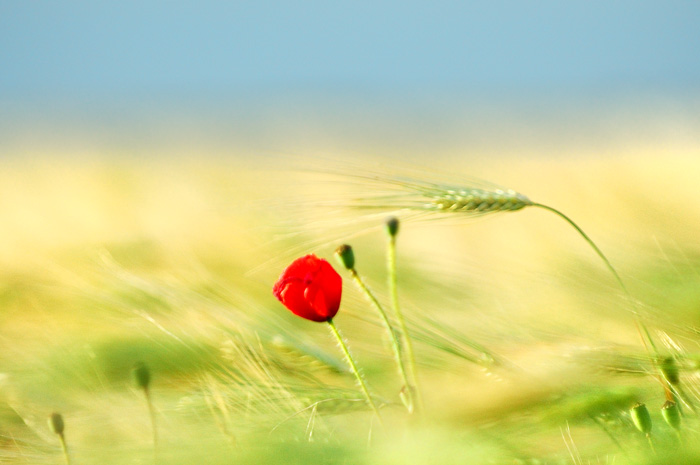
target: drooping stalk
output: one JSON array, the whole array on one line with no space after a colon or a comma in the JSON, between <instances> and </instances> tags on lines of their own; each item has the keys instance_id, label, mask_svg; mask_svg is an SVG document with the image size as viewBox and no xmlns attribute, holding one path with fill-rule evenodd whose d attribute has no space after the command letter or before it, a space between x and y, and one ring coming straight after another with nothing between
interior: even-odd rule
<instances>
[{"instance_id":1,"label":"drooping stalk","mask_svg":"<svg viewBox=\"0 0 700 465\"><path fill-rule=\"evenodd\" d=\"M570 218L562 212L552 207L538 203L532 203L532 206L542 208L555 214L564 220L575 229L588 244L592 247L595 252L601 259L612 274L629 300L633 301L632 297L618 273L607 258L599 248L587 234ZM637 326L644 345L652 348L654 354L658 356L659 352L647 327L642 320L638 312L634 311Z\"/></svg>"},{"instance_id":2,"label":"drooping stalk","mask_svg":"<svg viewBox=\"0 0 700 465\"><path fill-rule=\"evenodd\" d=\"M625 285L619 275L605 255L603 253L586 233L570 218L562 212L552 207L538 203L532 203L531 206L538 207L549 211L557 215L571 225L593 249L597 255L601 258L608 269L613 275L624 292L629 296L629 293Z\"/></svg>"},{"instance_id":3,"label":"drooping stalk","mask_svg":"<svg viewBox=\"0 0 700 465\"><path fill-rule=\"evenodd\" d=\"M655 362L659 371L658 377L663 386L666 393L667 400L678 400L692 411L695 411L695 407L690 397L685 393L680 383L679 379L670 379L664 368L664 361L668 358L662 358L648 328L643 321L637 309L634 309L635 320L641 340L647 351L652 353ZM602 259L606 266L615 278L628 299L636 307L636 302L632 297L621 278L608 259L587 234L570 218L562 212L552 207L538 203L532 203L531 206L542 208L555 214L564 220L573 227L594 250L598 256ZM650 445L653 448L652 438L648 437Z\"/></svg>"}]
</instances>

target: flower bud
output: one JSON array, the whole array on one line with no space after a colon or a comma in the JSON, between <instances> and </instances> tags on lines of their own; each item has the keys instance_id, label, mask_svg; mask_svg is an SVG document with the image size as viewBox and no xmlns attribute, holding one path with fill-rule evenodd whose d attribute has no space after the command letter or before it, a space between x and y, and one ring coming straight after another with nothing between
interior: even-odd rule
<instances>
[{"instance_id":1,"label":"flower bud","mask_svg":"<svg viewBox=\"0 0 700 465\"><path fill-rule=\"evenodd\" d=\"M53 433L58 435L62 435L64 431L64 422L61 414L54 412L49 416L48 421L49 428Z\"/></svg>"},{"instance_id":2,"label":"flower bud","mask_svg":"<svg viewBox=\"0 0 700 465\"><path fill-rule=\"evenodd\" d=\"M345 244L338 247L335 252L336 256L341 264L347 269L350 270L354 269L355 261L354 253L350 245Z\"/></svg>"},{"instance_id":3,"label":"flower bud","mask_svg":"<svg viewBox=\"0 0 700 465\"><path fill-rule=\"evenodd\" d=\"M630 409L630 413L631 417L636 428L644 434L649 435L651 431L652 427L652 421L648 410L644 403L639 403Z\"/></svg>"},{"instance_id":4,"label":"flower bud","mask_svg":"<svg viewBox=\"0 0 700 465\"><path fill-rule=\"evenodd\" d=\"M661 370L665 378L671 385L676 386L680 382L679 375L679 370L676 361L673 357L665 357L661 362Z\"/></svg>"},{"instance_id":5,"label":"flower bud","mask_svg":"<svg viewBox=\"0 0 700 465\"><path fill-rule=\"evenodd\" d=\"M386 221L386 230L391 237L395 237L397 235L399 227L399 222L398 218L394 217L389 217Z\"/></svg>"},{"instance_id":6,"label":"flower bud","mask_svg":"<svg viewBox=\"0 0 700 465\"><path fill-rule=\"evenodd\" d=\"M138 362L135 366L132 371L132 378L135 386L141 389L147 389L149 386L151 378L149 368L142 362Z\"/></svg>"},{"instance_id":7,"label":"flower bud","mask_svg":"<svg viewBox=\"0 0 700 465\"><path fill-rule=\"evenodd\" d=\"M676 430L680 430L681 418L680 414L680 410L678 406L675 402L671 401L666 401L662 407L661 412L663 417L667 424Z\"/></svg>"}]
</instances>

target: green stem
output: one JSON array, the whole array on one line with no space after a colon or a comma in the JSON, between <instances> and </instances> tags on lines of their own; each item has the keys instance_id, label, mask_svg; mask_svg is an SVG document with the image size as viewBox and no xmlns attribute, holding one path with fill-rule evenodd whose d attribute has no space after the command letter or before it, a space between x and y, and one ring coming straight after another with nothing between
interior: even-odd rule
<instances>
[{"instance_id":1,"label":"green stem","mask_svg":"<svg viewBox=\"0 0 700 465\"><path fill-rule=\"evenodd\" d=\"M626 451L621 444L608 428L605 426L606 425L593 415L589 413L589 416L606 434L611 440L620 450L623 454L627 455Z\"/></svg>"},{"instance_id":2,"label":"green stem","mask_svg":"<svg viewBox=\"0 0 700 465\"><path fill-rule=\"evenodd\" d=\"M64 434L60 432L59 437L62 448L63 454L65 459L66 465L70 465L70 460L68 452Z\"/></svg>"},{"instance_id":3,"label":"green stem","mask_svg":"<svg viewBox=\"0 0 700 465\"><path fill-rule=\"evenodd\" d=\"M415 358L412 341L409 335L407 326L402 314L399 303L397 285L396 248L396 235L389 235L388 256L388 263L389 285L390 292L393 310L399 325L400 329L406 349L406 354L408 359L411 382L411 385L407 385L407 389L412 390L411 394L415 393L416 400L418 401L418 407L422 408L422 397L418 388L416 366Z\"/></svg>"},{"instance_id":4,"label":"green stem","mask_svg":"<svg viewBox=\"0 0 700 465\"><path fill-rule=\"evenodd\" d=\"M412 413L414 404L413 399L413 394L411 391L411 385L408 380L407 374L405 369L397 336L393 329L386 313L376 298L364 283L354 268L349 269L349 270L354 281L361 290L376 309L389 334L391 344L397 364L398 370L404 384L407 388L406 393L406 400L405 404L409 413Z\"/></svg>"},{"instance_id":5,"label":"green stem","mask_svg":"<svg viewBox=\"0 0 700 465\"><path fill-rule=\"evenodd\" d=\"M664 376L662 370L662 375L674 397L673 401L677 400L679 401L693 412L696 412L696 407L690 396L686 394L684 388L679 384L675 385L672 383Z\"/></svg>"},{"instance_id":6,"label":"green stem","mask_svg":"<svg viewBox=\"0 0 700 465\"><path fill-rule=\"evenodd\" d=\"M373 400L349 350L333 321L330 318L327 322L332 332L336 338L342 351L352 370L367 400L378 419L381 424L382 422L381 416L377 407Z\"/></svg>"},{"instance_id":7,"label":"green stem","mask_svg":"<svg viewBox=\"0 0 700 465\"><path fill-rule=\"evenodd\" d=\"M153 439L154 450L156 450L158 445L158 439L156 421L156 415L149 388L144 386L144 392L151 422Z\"/></svg>"},{"instance_id":8,"label":"green stem","mask_svg":"<svg viewBox=\"0 0 700 465\"><path fill-rule=\"evenodd\" d=\"M538 203L533 203L532 206L538 207L549 211L557 215L571 225L593 249L597 255L601 258L608 269L613 275L629 300L634 302L629 292L621 278L608 259L587 234L569 217L560 211L552 207ZM635 310L634 313L636 318L636 322L643 342L645 346L649 344L655 354L659 354L658 350L648 329L641 319L639 312Z\"/></svg>"},{"instance_id":9,"label":"green stem","mask_svg":"<svg viewBox=\"0 0 700 465\"><path fill-rule=\"evenodd\" d=\"M646 437L647 439L651 449L654 454L656 454L656 452L651 435L648 433L647 432Z\"/></svg>"},{"instance_id":10,"label":"green stem","mask_svg":"<svg viewBox=\"0 0 700 465\"><path fill-rule=\"evenodd\" d=\"M584 239L594 250L598 256L602 259L606 266L613 275L624 292L629 296L629 293L627 289L619 275L607 258L592 240L575 222L562 212L549 206L537 203L531 205L542 208L556 214L570 224Z\"/></svg>"}]
</instances>

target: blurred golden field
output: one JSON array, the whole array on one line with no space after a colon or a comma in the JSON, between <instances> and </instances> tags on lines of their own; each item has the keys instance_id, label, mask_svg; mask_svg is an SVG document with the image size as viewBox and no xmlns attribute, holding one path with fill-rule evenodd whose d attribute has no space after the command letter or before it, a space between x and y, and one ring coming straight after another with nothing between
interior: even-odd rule
<instances>
[{"instance_id":1,"label":"blurred golden field","mask_svg":"<svg viewBox=\"0 0 700 465\"><path fill-rule=\"evenodd\" d=\"M686 412L682 446L658 413L665 398L648 351L642 345L632 312L639 311L663 354L677 358L689 398L697 402L700 385L700 210L695 205L700 169L700 145L628 144L616 154L575 153L567 156L500 153L484 156L449 153L407 159L349 153L248 156L223 150L201 157L176 152L144 158L105 153L6 155L0 162L0 367L0 461L4 463L61 463L60 446L45 424L49 413L59 410L65 418L68 447L74 463L153 463L150 426L144 398L128 383L132 364L144 360L151 368L160 440L157 463L631 463L699 460L696 413ZM398 239L399 294L413 336L425 409L421 418L407 416L397 397L400 386L381 327L362 295L345 279L343 302L336 321L383 406L389 428L375 425L326 327L293 317L270 293L282 269L297 256L313 252L335 264L332 250L346 241L354 246L359 271L387 304L384 219L390 212L346 209L349 200L364 193L361 183L325 174L324 170L353 172L358 166L390 177L398 168L424 165L426 176L457 183L475 176L515 190L569 214L607 255L640 305L633 307L593 251L564 221L540 209L496 213L479 218L453 217L403 222ZM652 412L656 455L629 420L628 408L644 401Z\"/></svg>"}]
</instances>

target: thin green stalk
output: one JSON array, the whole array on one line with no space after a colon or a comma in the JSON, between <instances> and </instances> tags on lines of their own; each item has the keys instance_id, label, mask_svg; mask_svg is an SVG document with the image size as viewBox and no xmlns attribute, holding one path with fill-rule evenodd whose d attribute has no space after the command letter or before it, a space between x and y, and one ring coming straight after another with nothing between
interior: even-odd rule
<instances>
[{"instance_id":1,"label":"thin green stalk","mask_svg":"<svg viewBox=\"0 0 700 465\"><path fill-rule=\"evenodd\" d=\"M411 392L409 380L406 372L401 354L401 351L398 339L386 313L376 298L364 283L358 274L354 267L349 269L353 279L356 284L372 304L378 312L389 334L391 344L396 360L399 373L405 386L407 386L405 403L408 411L412 413L414 409L413 393Z\"/></svg>"},{"instance_id":2,"label":"thin green stalk","mask_svg":"<svg viewBox=\"0 0 700 465\"><path fill-rule=\"evenodd\" d=\"M646 437L647 439L650 447L653 453L656 454L656 450L650 433L649 435L647 432Z\"/></svg>"},{"instance_id":3,"label":"thin green stalk","mask_svg":"<svg viewBox=\"0 0 700 465\"><path fill-rule=\"evenodd\" d=\"M68 452L67 447L66 441L63 433L59 433L58 435L61 444L64 457L66 464L66 465L70 465L70 460Z\"/></svg>"},{"instance_id":4,"label":"thin green stalk","mask_svg":"<svg viewBox=\"0 0 700 465\"><path fill-rule=\"evenodd\" d=\"M158 446L158 438L156 420L156 412L152 401L150 388L151 382L151 372L148 366L142 362L137 362L132 370L132 379L136 387L142 390L144 394L148 408L152 428L153 440L154 462L157 462Z\"/></svg>"},{"instance_id":5,"label":"thin green stalk","mask_svg":"<svg viewBox=\"0 0 700 465\"><path fill-rule=\"evenodd\" d=\"M603 422L593 415L589 415L593 422L602 429L611 440L620 450L624 455L628 455L626 451L618 440L611 431L607 428Z\"/></svg>"},{"instance_id":6,"label":"thin green stalk","mask_svg":"<svg viewBox=\"0 0 700 465\"><path fill-rule=\"evenodd\" d=\"M538 203L532 203L532 206L539 207L549 211L557 215L571 225L593 249L602 260L608 269L613 275L629 300L634 302L629 292L621 278L608 259L588 235L569 217L560 211L552 207ZM648 329L641 319L639 314L635 309L634 313L636 318L636 322L643 342L645 346L649 344L655 354L659 354L658 350Z\"/></svg>"},{"instance_id":7,"label":"thin green stalk","mask_svg":"<svg viewBox=\"0 0 700 465\"><path fill-rule=\"evenodd\" d=\"M563 219L574 228L593 249L596 253L603 261L606 266L615 278L628 299L636 308L636 302L632 297L621 278L608 259L587 234L569 217L560 211L552 207L538 203L532 203L533 206L542 208L551 212ZM643 321L637 309L634 309L635 320L639 334L643 344L647 350L655 355L654 360L660 360L660 353L654 341L648 328ZM675 386L667 380L660 366L660 379L666 381L666 385L685 405L694 410L690 401L685 399L686 396L681 396ZM651 438L649 436L649 441L652 448Z\"/></svg>"},{"instance_id":8,"label":"thin green stalk","mask_svg":"<svg viewBox=\"0 0 700 465\"><path fill-rule=\"evenodd\" d=\"M156 422L156 414L154 406L152 401L149 386L144 387L144 392L146 400L148 407L152 428L153 439L154 451L157 450L158 444L158 438Z\"/></svg>"},{"instance_id":9,"label":"thin green stalk","mask_svg":"<svg viewBox=\"0 0 700 465\"><path fill-rule=\"evenodd\" d=\"M606 266L613 275L625 293L629 296L629 293L627 289L619 275L607 258L587 234L569 217L557 209L538 203L533 203L532 206L540 207L557 215L570 224L584 239L594 250L598 256L602 259Z\"/></svg>"},{"instance_id":10,"label":"thin green stalk","mask_svg":"<svg viewBox=\"0 0 700 465\"><path fill-rule=\"evenodd\" d=\"M558 210L549 206L538 203L533 203L532 206L542 208L551 212L563 219L573 227L585 240L593 249L603 261L615 278L627 297L634 307L637 307L637 301L633 299L627 288L617 272L608 259L588 235L570 218ZM653 353L656 361L661 359L659 351L654 341L637 308L633 310L639 336L647 352ZM683 390L680 385L676 386L668 380L662 367L658 367L660 372L659 379L666 389L671 391L679 400L691 410L696 411L689 397L683 394ZM649 437L649 444L654 447Z\"/></svg>"},{"instance_id":11,"label":"thin green stalk","mask_svg":"<svg viewBox=\"0 0 700 465\"><path fill-rule=\"evenodd\" d=\"M418 388L415 358L412 341L409 335L405 320L400 309L397 286L396 255L396 234L390 234L387 254L388 262L388 266L389 286L393 310L403 336L403 341L405 345L409 368L411 383L406 386L409 391L414 394L417 401L418 407L422 409L422 397Z\"/></svg>"},{"instance_id":12,"label":"thin green stalk","mask_svg":"<svg viewBox=\"0 0 700 465\"><path fill-rule=\"evenodd\" d=\"M345 343L339 331L332 320L331 318L327 322L332 332L336 338L340 347L344 354L367 400L378 419L381 425L383 424L381 416L377 407L373 400L363 379L346 344Z\"/></svg>"},{"instance_id":13,"label":"thin green stalk","mask_svg":"<svg viewBox=\"0 0 700 465\"><path fill-rule=\"evenodd\" d=\"M668 380L664 375L664 379L666 382L675 399L679 400L683 405L693 412L696 412L696 408L692 398L688 395L680 384L674 385L668 381Z\"/></svg>"}]
</instances>

